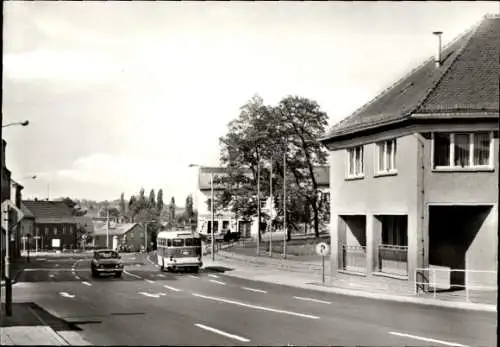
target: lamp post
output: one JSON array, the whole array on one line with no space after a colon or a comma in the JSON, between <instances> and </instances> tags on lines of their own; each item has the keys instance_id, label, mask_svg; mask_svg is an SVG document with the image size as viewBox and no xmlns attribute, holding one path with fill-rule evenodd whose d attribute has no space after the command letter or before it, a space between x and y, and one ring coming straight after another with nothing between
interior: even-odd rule
<instances>
[{"instance_id":1,"label":"lamp post","mask_svg":"<svg viewBox=\"0 0 500 347\"><path fill-rule=\"evenodd\" d=\"M8 222L8 208L4 215L4 210L1 211L2 217L2 223L5 219L6 223L5 231L6 235L5 256L5 260L2 258L2 262L5 267L5 312L7 316L12 316L12 286L10 272L10 234ZM2 156L1 160L0 169L0 191L1 191L3 180L4 159L3 136L0 136L0 152ZM30 122L26 120L21 122L11 122L1 126L2 130L7 127L14 126L27 126ZM0 235L0 252L4 253L3 252L3 235ZM8 183L10 190L10 182L6 182ZM1 291L0 293L0 299L1 297Z\"/></svg>"},{"instance_id":2,"label":"lamp post","mask_svg":"<svg viewBox=\"0 0 500 347\"><path fill-rule=\"evenodd\" d=\"M211 212L211 251L212 261L216 260L215 259L215 246L214 225L214 197L213 176L213 172L210 172L210 177L211 197L210 202ZM201 166L197 164L189 164L189 167L197 167L201 169Z\"/></svg>"}]
</instances>

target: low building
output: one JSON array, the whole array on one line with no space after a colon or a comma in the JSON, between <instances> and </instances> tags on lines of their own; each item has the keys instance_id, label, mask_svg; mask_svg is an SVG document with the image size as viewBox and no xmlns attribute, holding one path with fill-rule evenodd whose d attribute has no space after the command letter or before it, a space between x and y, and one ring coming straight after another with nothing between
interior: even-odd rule
<instances>
[{"instance_id":1,"label":"low building","mask_svg":"<svg viewBox=\"0 0 500 347\"><path fill-rule=\"evenodd\" d=\"M201 233L211 233L212 228L211 223L212 214L211 213L211 176L214 176L214 195L220 192L224 189L222 183L217 183L218 179L222 178L227 175L225 167L200 167L198 175L198 189L195 196L196 209L198 213L197 231ZM238 232L241 237L251 237L257 235L257 217L255 216L250 220L241 219L236 217L229 207L221 210L214 209L214 229L216 234L229 229L233 232ZM315 168L315 177L323 199L329 200L329 166L319 166ZM269 192L267 192L267 197L261 200L261 210L264 214L271 215L271 200L269 197ZM261 192L262 196L266 196L266 192ZM265 228L263 225L260 229Z\"/></svg>"},{"instance_id":2,"label":"low building","mask_svg":"<svg viewBox=\"0 0 500 347\"><path fill-rule=\"evenodd\" d=\"M106 225L106 222L94 221L94 231L92 235L92 246L95 248L110 248L120 250L138 251L148 243L152 240L146 240L144 229L140 223L123 223L119 224L115 223L109 223L109 229Z\"/></svg>"},{"instance_id":3,"label":"low building","mask_svg":"<svg viewBox=\"0 0 500 347\"><path fill-rule=\"evenodd\" d=\"M21 210L24 216L20 223L20 232L22 244L21 249L23 252L28 250L33 251L38 251L40 246L40 236L35 233L35 217L32 212L28 210L23 201L21 204Z\"/></svg>"},{"instance_id":4,"label":"low building","mask_svg":"<svg viewBox=\"0 0 500 347\"><path fill-rule=\"evenodd\" d=\"M40 246L40 250L53 250L74 249L78 249L78 222L73 215L73 210L62 201L25 200L23 203L26 209L33 213L34 219L35 237L39 238Z\"/></svg>"},{"instance_id":5,"label":"low building","mask_svg":"<svg viewBox=\"0 0 500 347\"><path fill-rule=\"evenodd\" d=\"M435 56L416 68L357 111L333 127L322 141L329 148L331 205L331 267L333 277L366 276L370 281L390 280L415 289L415 283L424 283L421 287L490 289L496 288L498 256L499 84L500 16L487 16L476 26L442 49L438 36L438 50Z\"/></svg>"}]
</instances>

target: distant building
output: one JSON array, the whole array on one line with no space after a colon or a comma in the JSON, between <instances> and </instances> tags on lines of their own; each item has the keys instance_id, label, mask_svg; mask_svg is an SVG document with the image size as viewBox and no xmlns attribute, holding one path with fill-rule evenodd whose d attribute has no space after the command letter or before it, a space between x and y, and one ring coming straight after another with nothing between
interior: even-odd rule
<instances>
[{"instance_id":1,"label":"distant building","mask_svg":"<svg viewBox=\"0 0 500 347\"><path fill-rule=\"evenodd\" d=\"M322 141L330 150L331 232L331 266L334 277L366 276L373 281L390 279L409 286L417 281L445 288L471 286L478 288L496 288L498 255L499 88L500 16L487 16L475 27L442 49L440 45L435 57L426 61L357 111L334 126Z\"/></svg>"},{"instance_id":2,"label":"distant building","mask_svg":"<svg viewBox=\"0 0 500 347\"><path fill-rule=\"evenodd\" d=\"M62 201L25 200L23 203L26 209L31 212L34 217L35 237L39 237L40 247L41 250L53 250L74 249L78 248L78 222L73 215L73 210Z\"/></svg>"},{"instance_id":3,"label":"distant building","mask_svg":"<svg viewBox=\"0 0 500 347\"><path fill-rule=\"evenodd\" d=\"M210 176L213 175L214 179L214 195L223 190L222 184L217 184L217 178L221 178L227 175L225 167L200 167L198 177L198 189L195 196L196 209L198 213L197 231L203 234L210 234L212 229L211 222L211 185ZM257 235L257 217L255 216L250 220L246 220L236 217L229 207L222 210L214 210L214 227L215 233L219 233L225 230L229 230L240 233L241 237L249 237ZM329 199L329 170L328 166L319 166L315 168L315 176L320 190L324 195L324 199ZM269 196L269 192L261 192L261 194L268 197L261 200L261 211L270 215L271 209L271 204Z\"/></svg>"},{"instance_id":4,"label":"distant building","mask_svg":"<svg viewBox=\"0 0 500 347\"><path fill-rule=\"evenodd\" d=\"M140 251L141 246L145 246L145 242L150 243L151 240L145 240L144 229L140 223L127 223L119 224L109 222L109 230L107 227L105 222L94 221L94 231L92 235L92 245L96 248L109 248L121 250L121 249L125 249L133 251ZM106 240L108 235L108 242Z\"/></svg>"}]
</instances>

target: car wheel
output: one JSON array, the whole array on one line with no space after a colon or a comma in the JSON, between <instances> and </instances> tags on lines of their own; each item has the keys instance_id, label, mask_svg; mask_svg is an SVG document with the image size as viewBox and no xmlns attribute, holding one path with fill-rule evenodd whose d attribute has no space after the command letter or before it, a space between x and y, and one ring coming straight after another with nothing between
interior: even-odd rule
<instances>
[{"instance_id":1,"label":"car wheel","mask_svg":"<svg viewBox=\"0 0 500 347\"><path fill-rule=\"evenodd\" d=\"M122 276L122 272L115 272L115 276L116 278L120 278Z\"/></svg>"},{"instance_id":2,"label":"car wheel","mask_svg":"<svg viewBox=\"0 0 500 347\"><path fill-rule=\"evenodd\" d=\"M191 269L193 273L198 273L199 271L199 267L194 267Z\"/></svg>"}]
</instances>

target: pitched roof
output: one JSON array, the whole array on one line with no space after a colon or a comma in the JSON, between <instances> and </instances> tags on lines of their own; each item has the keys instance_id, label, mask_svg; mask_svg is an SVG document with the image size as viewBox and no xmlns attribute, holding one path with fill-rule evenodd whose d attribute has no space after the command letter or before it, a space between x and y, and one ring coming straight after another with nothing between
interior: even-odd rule
<instances>
[{"instance_id":1,"label":"pitched roof","mask_svg":"<svg viewBox=\"0 0 500 347\"><path fill-rule=\"evenodd\" d=\"M22 202L27 210L29 210L35 218L37 223L77 223L73 215L71 208L67 206L64 202L60 201L29 200L23 200Z\"/></svg>"},{"instance_id":2,"label":"pitched roof","mask_svg":"<svg viewBox=\"0 0 500 347\"><path fill-rule=\"evenodd\" d=\"M24 218L34 219L35 217L32 212L28 209L24 203L25 202L21 202L21 211L23 212L24 216Z\"/></svg>"},{"instance_id":3,"label":"pitched roof","mask_svg":"<svg viewBox=\"0 0 500 347\"><path fill-rule=\"evenodd\" d=\"M109 235L111 236L115 236L115 235L119 236L123 235L128 232L133 228L136 226L143 227L138 223L126 223L120 224L110 223L109 230ZM102 236L107 234L106 225L106 223L100 222L94 222L94 228L93 235L98 236Z\"/></svg>"},{"instance_id":4,"label":"pitched roof","mask_svg":"<svg viewBox=\"0 0 500 347\"><path fill-rule=\"evenodd\" d=\"M453 41L442 50L442 63L440 67L436 67L434 57L430 58L345 119L333 126L322 140L327 141L340 136L346 135L411 118L414 113L423 114L452 113L457 116L474 113L486 114L490 113L498 117L500 95L498 82L500 66L499 60L500 50L500 19L498 15L484 17L480 23Z\"/></svg>"}]
</instances>

